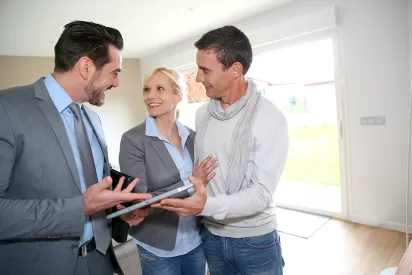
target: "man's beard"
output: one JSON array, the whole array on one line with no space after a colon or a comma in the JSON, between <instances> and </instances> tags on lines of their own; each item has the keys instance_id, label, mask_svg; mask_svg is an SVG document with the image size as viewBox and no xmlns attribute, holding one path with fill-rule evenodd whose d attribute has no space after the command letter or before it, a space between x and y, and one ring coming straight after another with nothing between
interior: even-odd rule
<instances>
[{"instance_id":1,"label":"man's beard","mask_svg":"<svg viewBox=\"0 0 412 275\"><path fill-rule=\"evenodd\" d=\"M95 81L95 79L92 79L88 84L85 89L89 97L89 103L96 106L102 106L104 103L104 93L106 89L101 88L94 85Z\"/></svg>"}]
</instances>

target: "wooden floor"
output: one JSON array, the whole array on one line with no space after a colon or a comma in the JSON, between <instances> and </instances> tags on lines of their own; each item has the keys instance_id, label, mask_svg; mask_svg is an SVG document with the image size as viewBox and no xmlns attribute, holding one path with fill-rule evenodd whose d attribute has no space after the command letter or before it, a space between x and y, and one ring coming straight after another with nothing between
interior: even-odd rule
<instances>
[{"instance_id":1,"label":"wooden floor","mask_svg":"<svg viewBox=\"0 0 412 275\"><path fill-rule=\"evenodd\" d=\"M405 234L387 230L333 219L328 222L309 239L305 239L281 233L281 240L284 258L286 263L283 275L379 275L382 270L388 267L397 266L402 257L405 252Z\"/></svg>"},{"instance_id":2,"label":"wooden floor","mask_svg":"<svg viewBox=\"0 0 412 275\"><path fill-rule=\"evenodd\" d=\"M280 233L284 258L286 263L284 275L379 275L381 271L388 267L397 266L405 252L405 234L393 231L332 219L329 221L308 239L299 238L286 234ZM125 244L117 246L115 250L120 263L126 274L135 275L141 274L141 270L136 247L133 240Z\"/></svg>"}]
</instances>

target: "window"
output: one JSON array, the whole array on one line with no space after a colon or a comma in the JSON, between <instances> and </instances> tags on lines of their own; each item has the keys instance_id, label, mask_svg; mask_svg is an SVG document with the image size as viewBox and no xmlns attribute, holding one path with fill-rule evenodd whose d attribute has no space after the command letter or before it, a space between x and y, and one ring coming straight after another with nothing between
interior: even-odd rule
<instances>
[{"instance_id":1,"label":"window","mask_svg":"<svg viewBox=\"0 0 412 275\"><path fill-rule=\"evenodd\" d=\"M184 97L181 104L179 106L179 119L182 123L191 128L195 131L195 115L198 109L204 104L210 100L207 96L205 89L202 83L196 82L196 77L197 71L192 71L194 72L181 73L181 78L183 90Z\"/></svg>"}]
</instances>

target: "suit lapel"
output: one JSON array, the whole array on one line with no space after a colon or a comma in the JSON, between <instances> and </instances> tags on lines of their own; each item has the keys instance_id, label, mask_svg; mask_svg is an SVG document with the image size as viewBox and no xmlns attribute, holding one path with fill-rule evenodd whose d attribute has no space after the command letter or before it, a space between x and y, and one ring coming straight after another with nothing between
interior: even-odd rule
<instances>
[{"instance_id":1,"label":"suit lapel","mask_svg":"<svg viewBox=\"0 0 412 275\"><path fill-rule=\"evenodd\" d=\"M160 158L164 164L170 171L170 172L174 173L177 169L176 165L168 151L163 141L156 137L147 136L151 144Z\"/></svg>"},{"instance_id":2,"label":"suit lapel","mask_svg":"<svg viewBox=\"0 0 412 275\"><path fill-rule=\"evenodd\" d=\"M157 137L153 136L146 135L144 136L148 139L149 143L157 154L159 158L163 163L169 170L171 173L175 173L177 169L177 167L164 142ZM148 121L146 119L145 125L145 129L144 130L146 134L146 129Z\"/></svg>"},{"instance_id":3,"label":"suit lapel","mask_svg":"<svg viewBox=\"0 0 412 275\"><path fill-rule=\"evenodd\" d=\"M109 174L109 165L108 154L107 145L105 140L103 131L99 118L88 108L83 104L83 106L86 116L88 119L96 136L102 150L104 157L104 163L105 163L103 172L104 176L108 176Z\"/></svg>"},{"instance_id":4,"label":"suit lapel","mask_svg":"<svg viewBox=\"0 0 412 275\"><path fill-rule=\"evenodd\" d=\"M193 163L193 165L195 165L194 154L194 142L195 136L194 132L193 132L189 130L189 135L187 139L185 144L187 147Z\"/></svg>"},{"instance_id":5,"label":"suit lapel","mask_svg":"<svg viewBox=\"0 0 412 275\"><path fill-rule=\"evenodd\" d=\"M76 184L80 191L82 191L80 183L79 175L77 169L74 157L67 134L66 129L60 115L55 106L49 95L42 79L41 79L34 84L35 95L37 99L37 104L47 119L55 134L58 141L59 141L61 148L74 179Z\"/></svg>"},{"instance_id":6,"label":"suit lapel","mask_svg":"<svg viewBox=\"0 0 412 275\"><path fill-rule=\"evenodd\" d=\"M149 141L164 164L172 173L176 171L177 167L172 157L166 147L163 141L158 138L159 137L150 136L146 136ZM189 135L187 139L185 144L187 147L190 155L193 162L194 164L194 141L195 135L193 131L189 130Z\"/></svg>"}]
</instances>

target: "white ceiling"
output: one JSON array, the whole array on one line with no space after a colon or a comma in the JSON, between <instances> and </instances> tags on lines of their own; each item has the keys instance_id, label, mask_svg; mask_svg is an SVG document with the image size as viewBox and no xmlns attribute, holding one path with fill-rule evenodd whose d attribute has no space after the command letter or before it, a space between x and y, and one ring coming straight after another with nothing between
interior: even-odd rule
<instances>
[{"instance_id":1,"label":"white ceiling","mask_svg":"<svg viewBox=\"0 0 412 275\"><path fill-rule=\"evenodd\" d=\"M125 42L124 57L141 58L166 47L191 37L197 36L210 29L227 24L232 24L254 15L283 5L292 0L147 0L33 0L0 0L0 55L25 56L54 56L53 48L65 24L73 20L83 20L92 21L117 28L121 31Z\"/></svg>"}]
</instances>

